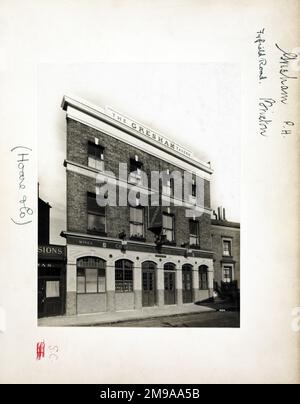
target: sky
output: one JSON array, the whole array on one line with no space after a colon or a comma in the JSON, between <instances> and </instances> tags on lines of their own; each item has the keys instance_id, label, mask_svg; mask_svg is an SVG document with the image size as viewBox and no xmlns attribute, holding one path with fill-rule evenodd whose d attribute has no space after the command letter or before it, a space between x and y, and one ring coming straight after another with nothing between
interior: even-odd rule
<instances>
[{"instance_id":1,"label":"sky","mask_svg":"<svg viewBox=\"0 0 300 404\"><path fill-rule=\"evenodd\" d=\"M220 206L226 208L227 220L240 221L240 140L241 130L240 116L241 83L239 66L235 64L211 63L207 64L189 63L101 63L55 64L45 63L38 66L38 173L40 197L51 204L51 221L50 242L54 244L64 244L64 239L60 237L60 232L66 229L66 173L62 163L66 157L66 127L65 112L61 108L61 102L64 94L75 95L103 108L108 105L157 131L193 151L194 155L205 162L210 161L214 171L211 182L211 206L213 210Z\"/></svg>"}]
</instances>

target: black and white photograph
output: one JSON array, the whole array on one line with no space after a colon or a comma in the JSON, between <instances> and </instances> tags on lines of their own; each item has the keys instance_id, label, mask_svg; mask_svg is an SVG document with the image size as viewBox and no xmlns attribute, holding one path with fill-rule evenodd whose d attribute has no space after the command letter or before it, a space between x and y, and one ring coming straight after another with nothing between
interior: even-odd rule
<instances>
[{"instance_id":1,"label":"black and white photograph","mask_svg":"<svg viewBox=\"0 0 300 404\"><path fill-rule=\"evenodd\" d=\"M42 107L39 115L38 242L38 316L40 326L102 326L167 327L238 327L240 300L240 226L239 220L240 124L238 117L240 100L240 84L238 67L222 65L167 65L163 64L135 65L99 65L73 66L41 66L39 103ZM84 94L92 94L94 99L122 102L122 109L134 113L136 103L139 116L134 118L107 105L101 107L80 97ZM73 83L81 96L63 94ZM228 109L228 100L232 100L236 105ZM141 123L144 113L147 117L147 123ZM159 131L160 118L165 131ZM176 138L171 140L172 130Z\"/></svg>"},{"instance_id":2,"label":"black and white photograph","mask_svg":"<svg viewBox=\"0 0 300 404\"><path fill-rule=\"evenodd\" d=\"M69 400L78 399L77 392L84 391L85 401L159 399L204 399L204 384L299 384L300 288L299 255L300 191L299 127L300 61L300 0L47 0L1 0L0 5L0 94L1 172L0 337L0 384L64 384Z\"/></svg>"}]
</instances>

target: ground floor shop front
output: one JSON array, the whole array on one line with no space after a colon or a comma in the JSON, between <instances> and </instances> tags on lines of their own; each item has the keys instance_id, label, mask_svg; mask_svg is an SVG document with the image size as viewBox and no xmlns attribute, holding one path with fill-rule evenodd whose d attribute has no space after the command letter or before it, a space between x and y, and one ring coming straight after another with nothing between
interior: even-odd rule
<instances>
[{"instance_id":1,"label":"ground floor shop front","mask_svg":"<svg viewBox=\"0 0 300 404\"><path fill-rule=\"evenodd\" d=\"M167 249L168 254L142 251L137 247L135 251L123 249L119 241L119 249L112 245L85 245L89 242L85 240L80 243L67 245L66 288L66 314L71 315L112 311L131 310L139 310L145 307L160 307L170 305L182 305L200 301L212 296L213 286L213 260L208 253L197 252L198 258L192 253L188 256L171 254L177 250Z\"/></svg>"},{"instance_id":2,"label":"ground floor shop front","mask_svg":"<svg viewBox=\"0 0 300 404\"><path fill-rule=\"evenodd\" d=\"M58 245L38 245L38 286L37 284L38 291L38 318L61 315L65 314L66 278L66 269L65 262L66 258L65 253L65 247Z\"/></svg>"}]
</instances>

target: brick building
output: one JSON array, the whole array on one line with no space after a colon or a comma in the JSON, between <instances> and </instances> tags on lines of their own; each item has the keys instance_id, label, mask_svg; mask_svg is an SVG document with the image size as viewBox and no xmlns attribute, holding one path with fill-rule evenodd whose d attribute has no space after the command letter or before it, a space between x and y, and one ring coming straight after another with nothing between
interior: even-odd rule
<instances>
[{"instance_id":1,"label":"brick building","mask_svg":"<svg viewBox=\"0 0 300 404\"><path fill-rule=\"evenodd\" d=\"M227 221L225 213L225 209L218 208L218 212L214 212L214 218L211 222L212 238L212 248L214 252L214 274L215 288L220 287L221 282L227 283L236 282L239 289L240 287L240 224L235 222Z\"/></svg>"},{"instance_id":2,"label":"brick building","mask_svg":"<svg viewBox=\"0 0 300 404\"><path fill-rule=\"evenodd\" d=\"M67 133L67 154L65 162L67 181L66 203L67 229L61 233L67 240L66 310L67 315L96 312L132 309L139 309L145 306L179 305L199 301L211 296L213 288L213 258L211 228L210 183L212 171L209 165L195 158L190 151L139 123L108 108L103 109L82 100L64 96L61 107L66 111ZM159 206L144 206L145 197L149 202L152 184L141 183L142 173L146 173L149 179L152 171L163 172L168 175L176 171L183 178L186 172L193 178L189 194L182 191L183 204L178 203L178 193L174 192L177 182L173 177L159 185ZM96 186L97 174L106 172L104 183L117 184L117 200L120 201L120 195L128 195L129 190L139 185L136 204L99 206L97 202L102 182ZM119 163L127 164L127 175L121 177ZM170 206L162 206L168 197L171 202ZM195 185L201 183L201 188Z\"/></svg>"}]
</instances>

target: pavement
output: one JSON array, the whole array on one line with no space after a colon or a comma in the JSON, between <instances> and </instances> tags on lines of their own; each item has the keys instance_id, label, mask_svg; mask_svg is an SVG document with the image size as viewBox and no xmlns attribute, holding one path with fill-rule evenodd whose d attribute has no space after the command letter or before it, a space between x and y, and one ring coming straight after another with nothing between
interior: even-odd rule
<instances>
[{"instance_id":1,"label":"pavement","mask_svg":"<svg viewBox=\"0 0 300 404\"><path fill-rule=\"evenodd\" d=\"M192 313L170 316L166 316L147 319L133 320L107 324L95 325L95 327L132 327L136 328L149 327L153 328L157 327L162 328L178 327L183 328L183 327L196 328L240 328L240 313L235 311L227 311L223 312L219 311L207 311L209 312Z\"/></svg>"},{"instance_id":2,"label":"pavement","mask_svg":"<svg viewBox=\"0 0 300 404\"><path fill-rule=\"evenodd\" d=\"M164 306L160 307L145 307L140 310L132 310L112 312L108 312L89 314L83 314L72 316L59 316L42 318L38 320L38 326L50 327L55 326L55 327L76 326L97 326L114 324L129 321L148 319L153 319L159 317L166 317L179 316L187 314L195 314L211 312L215 312L215 308L197 305L193 303L188 304Z\"/></svg>"}]
</instances>

